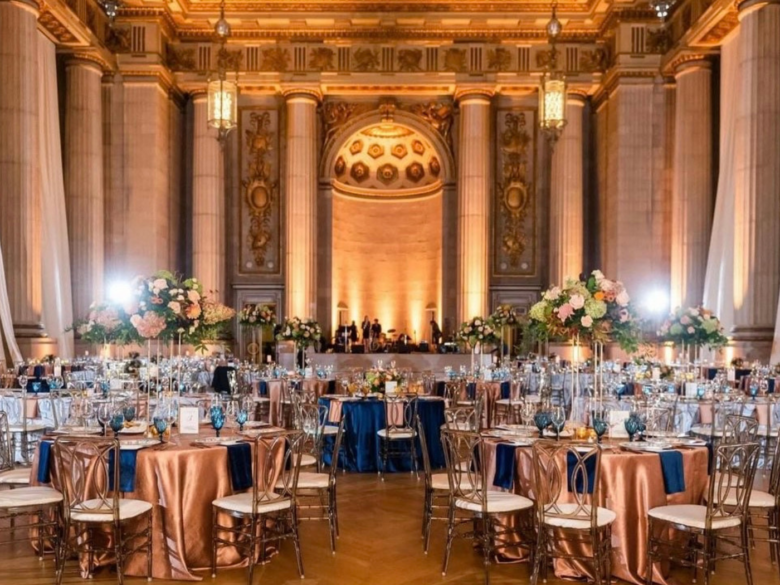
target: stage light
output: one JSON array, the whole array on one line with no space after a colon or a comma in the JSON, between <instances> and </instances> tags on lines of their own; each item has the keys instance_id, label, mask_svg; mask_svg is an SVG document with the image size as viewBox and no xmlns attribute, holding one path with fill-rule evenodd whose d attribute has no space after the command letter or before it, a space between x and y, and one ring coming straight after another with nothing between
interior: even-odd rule
<instances>
[{"instance_id":1,"label":"stage light","mask_svg":"<svg viewBox=\"0 0 780 585\"><path fill-rule=\"evenodd\" d=\"M128 282L113 282L108 288L108 300L114 303L123 304L129 301L132 296L132 289Z\"/></svg>"},{"instance_id":2,"label":"stage light","mask_svg":"<svg viewBox=\"0 0 780 585\"><path fill-rule=\"evenodd\" d=\"M654 289L645 295L641 304L645 311L653 315L663 315L669 311L669 296L667 292L662 289Z\"/></svg>"}]
</instances>

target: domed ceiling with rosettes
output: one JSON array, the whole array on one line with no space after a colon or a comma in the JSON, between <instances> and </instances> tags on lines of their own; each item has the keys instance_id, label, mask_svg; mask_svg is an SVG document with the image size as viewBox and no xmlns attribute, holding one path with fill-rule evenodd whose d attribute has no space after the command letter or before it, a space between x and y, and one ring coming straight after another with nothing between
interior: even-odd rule
<instances>
[{"instance_id":1,"label":"domed ceiling with rosettes","mask_svg":"<svg viewBox=\"0 0 780 585\"><path fill-rule=\"evenodd\" d=\"M383 122L358 131L346 141L337 156L333 165L334 186L343 193L366 197L408 197L428 195L437 191L441 186L443 170L438 154L428 140L410 128L394 123Z\"/></svg>"}]
</instances>

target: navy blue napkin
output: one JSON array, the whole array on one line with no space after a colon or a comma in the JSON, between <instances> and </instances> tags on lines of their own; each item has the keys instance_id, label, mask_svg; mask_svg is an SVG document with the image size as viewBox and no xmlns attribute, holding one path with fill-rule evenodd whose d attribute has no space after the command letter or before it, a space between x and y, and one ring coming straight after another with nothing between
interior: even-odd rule
<instances>
[{"instance_id":1,"label":"navy blue napkin","mask_svg":"<svg viewBox=\"0 0 780 585\"><path fill-rule=\"evenodd\" d=\"M665 491L668 495L683 492L686 490L685 484L683 462L683 457L680 451L671 450L659 453L663 475Z\"/></svg>"},{"instance_id":2,"label":"navy blue napkin","mask_svg":"<svg viewBox=\"0 0 780 585\"><path fill-rule=\"evenodd\" d=\"M477 384L473 382L469 383L468 383L466 390L467 398L470 401L474 401L476 396Z\"/></svg>"},{"instance_id":3,"label":"navy blue napkin","mask_svg":"<svg viewBox=\"0 0 780 585\"><path fill-rule=\"evenodd\" d=\"M503 381L500 385L500 389L501 399L511 399L511 386L509 381Z\"/></svg>"},{"instance_id":4,"label":"navy blue napkin","mask_svg":"<svg viewBox=\"0 0 780 585\"><path fill-rule=\"evenodd\" d=\"M707 472L709 477L711 474L712 468L714 455L714 451L712 443L708 442L706 445L708 453L708 470Z\"/></svg>"},{"instance_id":5,"label":"navy blue napkin","mask_svg":"<svg viewBox=\"0 0 780 585\"><path fill-rule=\"evenodd\" d=\"M262 396L267 396L268 394L268 385L266 381L264 380L260 380L259 385L259 395Z\"/></svg>"},{"instance_id":6,"label":"navy blue napkin","mask_svg":"<svg viewBox=\"0 0 780 585\"><path fill-rule=\"evenodd\" d=\"M138 451L134 449L132 450L120 450L119 492L133 492L135 488L136 471L137 457ZM109 453L108 461L109 489L113 491L114 465L114 450L112 449Z\"/></svg>"},{"instance_id":7,"label":"navy blue napkin","mask_svg":"<svg viewBox=\"0 0 780 585\"><path fill-rule=\"evenodd\" d=\"M253 480L252 475L252 462L251 445L245 442L241 442L234 445L227 445L229 471L234 492L243 491L252 487Z\"/></svg>"},{"instance_id":8,"label":"navy blue napkin","mask_svg":"<svg viewBox=\"0 0 780 585\"><path fill-rule=\"evenodd\" d=\"M515 453L517 446L503 443L499 443L496 448L496 467L493 485L499 487L509 490L512 489L515 471Z\"/></svg>"},{"instance_id":9,"label":"navy blue napkin","mask_svg":"<svg viewBox=\"0 0 780 585\"><path fill-rule=\"evenodd\" d=\"M50 468L51 464L51 454L53 443L50 441L41 441L39 451L38 467L37 478L39 483L49 484L51 480Z\"/></svg>"},{"instance_id":10,"label":"navy blue napkin","mask_svg":"<svg viewBox=\"0 0 780 585\"><path fill-rule=\"evenodd\" d=\"M577 456L571 452L567 452L567 490L572 493L572 485L577 493L584 493L584 482L583 471L579 469L575 477L575 468L578 462ZM587 487L587 493L592 494L594 489L595 475L595 470L596 456L590 456L584 460L584 465L587 475L588 484Z\"/></svg>"}]
</instances>

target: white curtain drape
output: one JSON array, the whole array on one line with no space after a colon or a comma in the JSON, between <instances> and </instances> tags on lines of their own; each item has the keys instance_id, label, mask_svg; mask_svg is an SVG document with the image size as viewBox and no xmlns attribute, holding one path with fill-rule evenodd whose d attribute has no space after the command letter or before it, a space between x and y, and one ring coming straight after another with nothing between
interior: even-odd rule
<instances>
[{"instance_id":1,"label":"white curtain drape","mask_svg":"<svg viewBox=\"0 0 780 585\"><path fill-rule=\"evenodd\" d=\"M39 34L39 131L42 238L43 324L48 334L58 342L58 356L65 358L73 357L74 347L72 332L65 333L65 329L73 322L71 280L60 132L55 45Z\"/></svg>"},{"instance_id":2,"label":"white curtain drape","mask_svg":"<svg viewBox=\"0 0 780 585\"><path fill-rule=\"evenodd\" d=\"M720 115L720 137L719 174L716 201L703 295L704 306L714 311L721 321L725 331L729 332L734 324L734 298L733 283L734 261L735 153L738 90L740 80L738 31L721 46Z\"/></svg>"},{"instance_id":3,"label":"white curtain drape","mask_svg":"<svg viewBox=\"0 0 780 585\"><path fill-rule=\"evenodd\" d=\"M22 357L21 353L15 339L6 282L4 264L2 254L2 246L0 246L0 360L4 359L7 354L12 362L20 361Z\"/></svg>"}]
</instances>

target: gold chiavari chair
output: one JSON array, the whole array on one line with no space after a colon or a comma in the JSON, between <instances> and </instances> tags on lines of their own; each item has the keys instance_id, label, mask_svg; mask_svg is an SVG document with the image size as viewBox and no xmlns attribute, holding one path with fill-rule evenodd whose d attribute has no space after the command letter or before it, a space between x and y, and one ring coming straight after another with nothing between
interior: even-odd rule
<instances>
[{"instance_id":1,"label":"gold chiavari chair","mask_svg":"<svg viewBox=\"0 0 780 585\"><path fill-rule=\"evenodd\" d=\"M611 579L611 527L617 516L613 511L599 506L600 498L601 450L597 446L583 450L573 445L547 441L539 441L533 445L534 486L536 497L537 527L537 542L531 584L536 585L541 572L545 583L548 560L554 558L573 560L593 563L596 583L600 584L603 578Z\"/></svg>"},{"instance_id":2,"label":"gold chiavari chair","mask_svg":"<svg viewBox=\"0 0 780 585\"><path fill-rule=\"evenodd\" d=\"M441 574L446 575L454 538L465 538L474 540L480 548L483 555L485 583L489 585L491 556L508 546L518 546L510 538L521 534L523 542L532 542L533 501L520 495L489 489L487 478L487 467L484 463L489 459L483 438L477 433L442 429L442 439L446 461L450 496L449 500L447 526L447 541ZM516 528L507 527L498 517L506 514L520 514L520 521Z\"/></svg>"},{"instance_id":3,"label":"gold chiavari chair","mask_svg":"<svg viewBox=\"0 0 780 585\"><path fill-rule=\"evenodd\" d=\"M13 444L6 412L0 411L0 486L8 486L12 488L29 485L30 481L31 471L30 467L18 467L15 465Z\"/></svg>"},{"instance_id":4,"label":"gold chiavari chair","mask_svg":"<svg viewBox=\"0 0 780 585\"><path fill-rule=\"evenodd\" d=\"M480 422L478 416L478 410L474 407L453 407L445 409L445 428L452 430L478 432L480 427Z\"/></svg>"},{"instance_id":5,"label":"gold chiavari chair","mask_svg":"<svg viewBox=\"0 0 780 585\"><path fill-rule=\"evenodd\" d=\"M417 411L417 397L402 399L387 397L384 402L386 427L376 432L380 440L380 455L382 463L379 473L383 482L387 467L388 459L410 459L412 472L418 474L418 465L416 447L416 436L415 423Z\"/></svg>"},{"instance_id":6,"label":"gold chiavari chair","mask_svg":"<svg viewBox=\"0 0 780 585\"><path fill-rule=\"evenodd\" d=\"M338 425L324 425L329 429L334 429L326 434L321 434L322 438L329 436L334 436L331 461L328 472L315 472L299 471L297 496L298 516L299 520L327 520L329 524L330 543L332 554L336 554L336 540L339 534L336 482L337 470L345 423L343 416ZM320 458L322 454L322 445L319 450ZM284 487L282 482L279 489Z\"/></svg>"},{"instance_id":7,"label":"gold chiavari chair","mask_svg":"<svg viewBox=\"0 0 780 585\"><path fill-rule=\"evenodd\" d=\"M323 405L308 403L297 404L297 411L296 420L298 427L304 434L303 453L301 463L302 467L316 465L318 474L321 470L324 438L328 436L335 436L337 432L337 427L326 424L328 419L328 408Z\"/></svg>"},{"instance_id":8,"label":"gold chiavari chair","mask_svg":"<svg viewBox=\"0 0 780 585\"><path fill-rule=\"evenodd\" d=\"M422 534L424 541L424 551L427 555L429 546L431 526L433 520L447 521L447 515L435 516L435 510L446 510L449 506L449 480L446 472L434 473L432 471L426 437L419 415L416 418L416 426L421 448L424 474L424 503L422 529Z\"/></svg>"},{"instance_id":9,"label":"gold chiavari chair","mask_svg":"<svg viewBox=\"0 0 780 585\"><path fill-rule=\"evenodd\" d=\"M751 416L745 416L738 414L727 414L724 419L723 438L723 444L740 444L757 442L758 430L759 425L757 419Z\"/></svg>"},{"instance_id":10,"label":"gold chiavari chair","mask_svg":"<svg viewBox=\"0 0 780 585\"><path fill-rule=\"evenodd\" d=\"M709 585L711 573L716 562L731 559L743 562L747 585L752 585L752 574L750 565L748 532L749 526L748 510L758 458L759 448L756 443L742 444L722 444L715 449L713 467L721 471L711 477L705 505L669 505L651 509L648 513L648 532L646 584L651 585L653 580L652 569L654 563L666 560L694 569L694 583L699 569L703 571L705 585ZM670 527L677 533L684 532L688 539L670 538Z\"/></svg>"},{"instance_id":11,"label":"gold chiavari chair","mask_svg":"<svg viewBox=\"0 0 780 585\"><path fill-rule=\"evenodd\" d=\"M212 555L211 559L212 577L216 577L216 560L218 547L233 547L245 553L248 559L248 583L252 583L255 565L258 561L258 547L261 563L265 558L265 548L267 543L284 539L292 539L295 547L297 563L300 577L304 577L298 528L297 505L297 492L304 433L294 430L272 435L260 435L254 440L253 485L251 491L223 497L213 501ZM228 523L222 523L222 518L227 515L235 520Z\"/></svg>"},{"instance_id":12,"label":"gold chiavari chair","mask_svg":"<svg viewBox=\"0 0 780 585\"><path fill-rule=\"evenodd\" d=\"M144 551L147 558L147 579L152 580L152 504L141 500L120 498L120 447L118 439L73 436L56 438L53 448L56 478L63 495L63 523L62 536L57 552L58 565L57 584L62 584L65 560L72 554L86 555L88 571L91 577L95 564L96 553L109 553L115 555L118 583L122 585L124 578L124 563L129 556ZM95 537L95 528L110 528L112 537L109 544L103 545L101 539ZM134 533L129 529L138 526L142 526Z\"/></svg>"}]
</instances>

